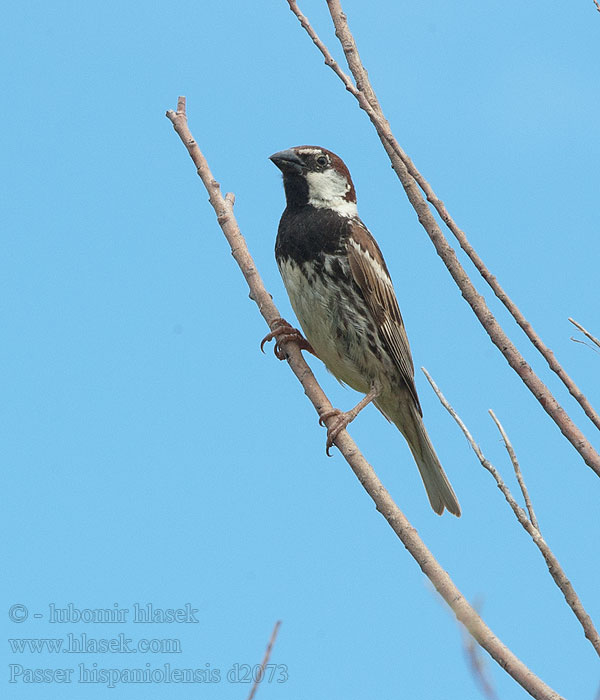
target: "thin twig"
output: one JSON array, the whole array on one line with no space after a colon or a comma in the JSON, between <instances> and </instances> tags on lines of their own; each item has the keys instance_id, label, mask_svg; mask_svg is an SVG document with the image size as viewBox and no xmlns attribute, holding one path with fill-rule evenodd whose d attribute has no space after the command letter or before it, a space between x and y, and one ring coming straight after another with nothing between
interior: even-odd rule
<instances>
[{"instance_id":1,"label":"thin twig","mask_svg":"<svg viewBox=\"0 0 600 700\"><path fill-rule=\"evenodd\" d=\"M596 345L600 348L600 340L594 336L588 331L580 324L572 318L570 317L567 319L590 340Z\"/></svg>"},{"instance_id":2,"label":"thin twig","mask_svg":"<svg viewBox=\"0 0 600 700\"><path fill-rule=\"evenodd\" d=\"M593 0L594 4L596 5L596 9L600 12L600 4L599 0Z\"/></svg>"},{"instance_id":3,"label":"thin twig","mask_svg":"<svg viewBox=\"0 0 600 700\"><path fill-rule=\"evenodd\" d=\"M540 700L563 700L557 693L534 674L489 628L455 585L449 575L433 556L406 517L393 500L346 430L342 430L334 441L336 445L375 504L377 509L383 516L458 619L482 647L531 695ZM256 302L262 315L270 326L279 315L277 308L264 286L234 217L232 204L224 199L204 157L187 126L184 98L179 98L177 113L170 110L166 114L186 147L209 194L209 200L215 211L219 224L231 247L233 255L249 285L251 298ZM295 341L284 341L283 346L288 356L287 361L319 415L332 407L303 357Z\"/></svg>"},{"instance_id":4,"label":"thin twig","mask_svg":"<svg viewBox=\"0 0 600 700\"><path fill-rule=\"evenodd\" d=\"M526 505L529 515L529 519L536 530L540 531L539 525L528 493L516 454L505 430L493 411L489 408L489 413L496 425L503 439L506 449L508 453Z\"/></svg>"},{"instance_id":5,"label":"thin twig","mask_svg":"<svg viewBox=\"0 0 600 700\"><path fill-rule=\"evenodd\" d=\"M269 660L279 629L281 625L281 621L277 621L274 627L262 661L260 665L260 668L253 685L247 700L252 700L261 681L264 675L264 670Z\"/></svg>"},{"instance_id":6,"label":"thin twig","mask_svg":"<svg viewBox=\"0 0 600 700\"><path fill-rule=\"evenodd\" d=\"M411 203L418 217L455 282L493 342L565 436L596 474L600 477L600 456L519 352L504 331L482 297L475 288L440 228L417 185L428 188L427 198L436 199L430 188L397 142L371 88L367 73L361 62L356 45L338 0L326 0L340 41L350 68L356 80L356 87L339 66L298 7L296 0L287 0L291 9L325 58L325 63L332 68L368 115L376 130ZM578 399L595 425L600 429L600 418L571 381L571 391ZM446 219L450 220L449 215L445 212Z\"/></svg>"},{"instance_id":7,"label":"thin twig","mask_svg":"<svg viewBox=\"0 0 600 700\"><path fill-rule=\"evenodd\" d=\"M487 459L465 425L425 368L421 368L442 404L458 424L483 467L492 475L519 522L529 535L540 551L546 562L549 572L556 584L563 594L567 603L582 626L586 636L600 657L600 637L590 617L584 608L577 594L557 559L539 531L528 518L526 513L518 504L493 464Z\"/></svg>"},{"instance_id":8,"label":"thin twig","mask_svg":"<svg viewBox=\"0 0 600 700\"><path fill-rule=\"evenodd\" d=\"M600 354L600 350L592 345L588 343L585 341L580 340L572 336L570 336L570 340L576 343L582 344L598 354Z\"/></svg>"}]
</instances>

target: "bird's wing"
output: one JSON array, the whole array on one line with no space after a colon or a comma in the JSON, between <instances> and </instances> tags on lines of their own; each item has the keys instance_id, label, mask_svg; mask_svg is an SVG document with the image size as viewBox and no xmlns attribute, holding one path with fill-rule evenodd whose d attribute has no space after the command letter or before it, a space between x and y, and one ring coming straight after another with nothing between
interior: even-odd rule
<instances>
[{"instance_id":1,"label":"bird's wing","mask_svg":"<svg viewBox=\"0 0 600 700\"><path fill-rule=\"evenodd\" d=\"M414 368L408 338L390 277L384 260L378 245L366 227L357 221L351 221L350 225L351 229L347 242L347 250L350 267L354 280L360 289L370 310L382 338L407 387L415 402L417 409L422 413L414 381Z\"/></svg>"}]
</instances>

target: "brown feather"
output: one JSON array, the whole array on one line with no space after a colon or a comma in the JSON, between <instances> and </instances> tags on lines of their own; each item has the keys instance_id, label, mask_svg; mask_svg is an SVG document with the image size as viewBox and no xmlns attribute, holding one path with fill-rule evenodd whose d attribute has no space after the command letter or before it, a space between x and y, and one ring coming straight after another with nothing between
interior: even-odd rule
<instances>
[{"instance_id":1,"label":"brown feather","mask_svg":"<svg viewBox=\"0 0 600 700\"><path fill-rule=\"evenodd\" d=\"M422 412L418 398L414 378L414 368L408 338L388 270L378 245L368 230L359 221L353 221L350 225L352 230L347 245L347 251L350 267L354 280L360 289L377 325L379 331L421 416Z\"/></svg>"}]
</instances>

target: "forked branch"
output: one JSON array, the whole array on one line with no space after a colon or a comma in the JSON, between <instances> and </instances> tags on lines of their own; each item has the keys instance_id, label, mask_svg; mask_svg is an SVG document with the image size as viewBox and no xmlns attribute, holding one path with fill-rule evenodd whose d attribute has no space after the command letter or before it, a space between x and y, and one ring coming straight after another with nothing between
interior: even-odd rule
<instances>
[{"instance_id":1,"label":"forked branch","mask_svg":"<svg viewBox=\"0 0 600 700\"><path fill-rule=\"evenodd\" d=\"M539 525L532 505L528 490L525 483L516 454L505 430L493 411L489 408L489 413L496 425L502 437L512 465L529 514L529 520L536 530L540 531Z\"/></svg>"},{"instance_id":2,"label":"forked branch","mask_svg":"<svg viewBox=\"0 0 600 700\"><path fill-rule=\"evenodd\" d=\"M468 429L455 410L442 393L440 389L426 370L421 368L440 401L459 426L483 467L491 474L520 524L529 535L543 556L551 576L556 584L563 594L567 603L582 626L585 635L595 649L596 653L600 656L600 637L591 618L585 610L579 597L556 557L542 536L537 523L516 457L504 430L495 415L490 411L494 420L504 439L506 447L518 477L521 488L529 510L530 518L519 505L497 470L494 466L485 456Z\"/></svg>"}]
</instances>

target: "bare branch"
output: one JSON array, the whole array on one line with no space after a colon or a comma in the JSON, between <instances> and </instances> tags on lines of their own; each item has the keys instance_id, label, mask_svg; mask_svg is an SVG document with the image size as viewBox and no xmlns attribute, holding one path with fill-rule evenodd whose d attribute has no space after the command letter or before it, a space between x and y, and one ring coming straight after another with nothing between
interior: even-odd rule
<instances>
[{"instance_id":1,"label":"bare branch","mask_svg":"<svg viewBox=\"0 0 600 700\"><path fill-rule=\"evenodd\" d=\"M536 530L540 531L539 525L536 517L533 508L524 480L516 454L510 441L502 425L492 410L490 408L489 412L500 432L511 461L517 479L529 514L530 521Z\"/></svg>"},{"instance_id":2,"label":"bare branch","mask_svg":"<svg viewBox=\"0 0 600 700\"><path fill-rule=\"evenodd\" d=\"M448 574L433 556L406 517L393 500L346 430L342 430L336 438L335 443L362 485L397 536L459 620L476 640L499 664L518 683L533 697L540 700L563 700L557 693L540 679L495 635L461 593ZM257 304L262 315L270 325L280 314L263 284L235 219L231 203L225 201L205 159L189 130L185 110L185 100L180 97L177 113L170 110L166 114L186 147L209 194L209 200L215 211L219 223L232 249L232 253L250 288L250 296ZM284 349L288 355L287 361L319 415L332 406L305 361L295 341L283 341Z\"/></svg>"},{"instance_id":3,"label":"bare branch","mask_svg":"<svg viewBox=\"0 0 600 700\"><path fill-rule=\"evenodd\" d=\"M596 345L600 348L600 340L594 336L576 321L570 317L567 319L575 326L590 340Z\"/></svg>"},{"instance_id":4,"label":"bare branch","mask_svg":"<svg viewBox=\"0 0 600 700\"><path fill-rule=\"evenodd\" d=\"M249 694L247 700L252 700L254 697L258 687L264 675L264 670L269 660L279 629L281 625L281 621L277 621L274 627L262 661L260 665L260 669Z\"/></svg>"},{"instance_id":5,"label":"bare branch","mask_svg":"<svg viewBox=\"0 0 600 700\"><path fill-rule=\"evenodd\" d=\"M563 594L567 603L582 626L586 636L600 657L600 637L590 617L585 610L578 596L557 559L542 536L540 531L529 519L526 512L520 507L493 464L486 459L482 451L473 438L466 426L438 387L425 368L421 368L442 404L458 424L478 458L483 467L490 472L521 525L530 536L540 551L546 562L549 572L556 584Z\"/></svg>"},{"instance_id":6,"label":"bare branch","mask_svg":"<svg viewBox=\"0 0 600 700\"><path fill-rule=\"evenodd\" d=\"M417 185L421 186L432 203L438 202L440 214L447 224L453 223L455 235L464 234L458 229L441 203L396 140L374 94L365 69L360 60L355 41L348 27L347 19L341 8L339 0L326 0L335 28L357 87L352 86L352 81L339 67L304 15L299 10L296 0L287 0L290 7L323 55L326 62L342 80L347 89L354 95L362 109L367 113L377 132L406 193L422 224L463 296L490 337L512 368L519 376L569 441L595 473L600 477L600 456L510 340L469 278L436 221ZM600 418L570 379L570 391L578 400L595 425L600 429ZM567 376L561 368L559 374L564 381ZM540 350L541 342L538 338L534 343ZM557 362L553 368L557 371L559 366ZM488 273L489 282L494 277Z\"/></svg>"}]
</instances>

